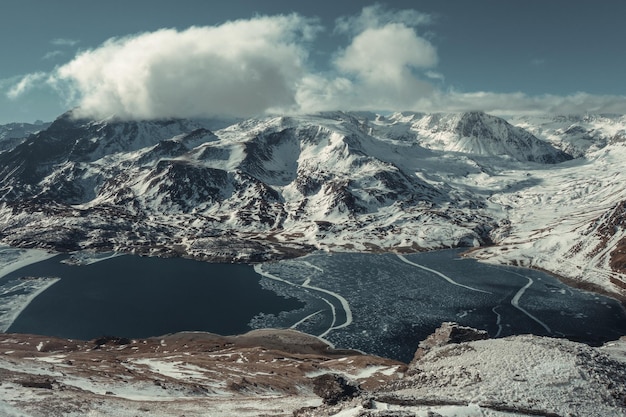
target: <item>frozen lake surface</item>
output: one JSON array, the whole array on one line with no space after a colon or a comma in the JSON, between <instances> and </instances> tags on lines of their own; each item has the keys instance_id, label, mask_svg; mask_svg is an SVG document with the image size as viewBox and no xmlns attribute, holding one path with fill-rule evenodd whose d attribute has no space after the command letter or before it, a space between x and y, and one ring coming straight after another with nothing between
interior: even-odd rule
<instances>
[{"instance_id":1,"label":"frozen lake surface","mask_svg":"<svg viewBox=\"0 0 626 417\"><path fill-rule=\"evenodd\" d=\"M444 321L455 321L465 325L487 330L494 337L528 333L567 338L596 345L626 334L626 315L621 305L613 299L569 287L548 274L528 269L490 265L458 257L460 250L445 250L409 255L381 254L315 254L298 259L258 265L255 269L265 277L262 284L278 293L298 297L307 304L302 310L257 318L255 327L293 327L305 332L322 336L340 347L349 347L409 362L419 343Z\"/></svg>"},{"instance_id":2,"label":"frozen lake surface","mask_svg":"<svg viewBox=\"0 0 626 417\"><path fill-rule=\"evenodd\" d=\"M34 333L84 339L105 335L144 337L187 330L206 331L223 334L241 333L254 328L270 327L293 328L324 338L339 347L356 349L405 361L410 360L419 342L446 320L486 330L495 337L526 333L562 337L598 345L626 334L626 313L616 300L568 287L546 273L521 268L493 266L458 257L458 249L407 255L383 254L332 254L320 253L297 259L257 265L212 264L188 260L120 256L95 258L83 255L76 258L78 265L61 263L67 256L48 257L40 253L20 252L23 261L8 248L1 259L14 264L0 279L0 321L9 332Z\"/></svg>"}]
</instances>

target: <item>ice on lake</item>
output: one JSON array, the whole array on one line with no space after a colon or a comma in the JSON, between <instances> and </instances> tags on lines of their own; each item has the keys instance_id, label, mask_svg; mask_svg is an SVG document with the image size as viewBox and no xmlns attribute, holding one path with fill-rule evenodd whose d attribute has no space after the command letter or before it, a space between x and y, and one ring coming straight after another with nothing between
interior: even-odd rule
<instances>
[{"instance_id":1,"label":"ice on lake","mask_svg":"<svg viewBox=\"0 0 626 417\"><path fill-rule=\"evenodd\" d=\"M23 277L8 279L4 278L12 272L20 269L28 265L53 257L55 255L48 252L36 249L21 249L6 247L0 247L0 332L5 332L17 317L30 302L41 293L58 281L58 278L52 277Z\"/></svg>"},{"instance_id":2,"label":"ice on lake","mask_svg":"<svg viewBox=\"0 0 626 417\"><path fill-rule=\"evenodd\" d=\"M446 250L409 255L344 253L334 254L320 253L297 259L264 264L256 268L264 277L260 283L279 294L298 298L307 304L303 309L274 315L259 315L252 323L253 327L290 327L323 337L338 347L352 348L409 362L419 343L444 321L455 321L465 325L487 330L493 338L526 333L567 338L593 344L600 344L626 334L626 316L620 304L615 300L569 287L551 276L541 272L522 268L494 266L459 257L460 250ZM348 302L347 312L337 295Z\"/></svg>"}]
</instances>

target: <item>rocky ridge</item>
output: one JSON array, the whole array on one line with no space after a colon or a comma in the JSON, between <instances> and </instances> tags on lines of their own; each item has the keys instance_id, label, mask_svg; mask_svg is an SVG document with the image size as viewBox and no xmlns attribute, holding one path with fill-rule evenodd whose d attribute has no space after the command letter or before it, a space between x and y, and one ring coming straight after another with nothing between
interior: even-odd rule
<instances>
[{"instance_id":1,"label":"rocky ridge","mask_svg":"<svg viewBox=\"0 0 626 417\"><path fill-rule=\"evenodd\" d=\"M51 124L39 121L34 122L36 123L11 123L4 125L0 125L0 153L10 149L25 141L28 136L45 129Z\"/></svg>"},{"instance_id":2,"label":"rocky ridge","mask_svg":"<svg viewBox=\"0 0 626 417\"><path fill-rule=\"evenodd\" d=\"M477 331L446 322L431 339L430 348L408 365L352 351L337 351L313 337L293 331L266 330L226 337L203 333L183 333L142 340L106 337L87 342L26 335L0 334L0 413L7 416L133 416L146 413L158 417L188 415L239 416L492 416L618 416L626 412L626 341L615 341L600 349L568 341L532 336L517 336L491 340L476 340Z\"/></svg>"}]
</instances>

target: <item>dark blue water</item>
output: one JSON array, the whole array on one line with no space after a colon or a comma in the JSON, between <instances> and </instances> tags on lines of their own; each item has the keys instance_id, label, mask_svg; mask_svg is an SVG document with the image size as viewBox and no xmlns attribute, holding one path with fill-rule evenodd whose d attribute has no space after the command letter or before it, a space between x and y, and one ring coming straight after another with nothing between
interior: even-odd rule
<instances>
[{"instance_id":1,"label":"dark blue water","mask_svg":"<svg viewBox=\"0 0 626 417\"><path fill-rule=\"evenodd\" d=\"M85 266L71 266L60 263L61 256L19 269L1 280L9 280L21 276L58 276L62 279L37 297L22 313L7 331L33 333L81 339L110 335L134 338L155 336L187 330L206 331L226 335L246 332L252 328L271 327L290 327L325 338L341 348L350 348L409 362L419 343L446 320L486 330L494 337L528 333L569 339L597 345L626 334L626 315L621 305L613 299L572 288L542 272L519 268L494 266L458 258L459 251L449 250L407 255L403 259L393 254L317 254L298 259L264 264L260 268L280 279L261 278L250 265L214 264L182 259L169 259L122 256ZM342 300L349 305L348 312Z\"/></svg>"},{"instance_id":2,"label":"dark blue water","mask_svg":"<svg viewBox=\"0 0 626 417\"><path fill-rule=\"evenodd\" d=\"M259 286L259 277L250 266L233 264L213 264L184 259L168 259L131 256L120 256L89 265L74 266L60 263L64 256L60 256L19 269L3 278L7 280L22 276L56 276L62 279L34 299L18 317L7 332L30 333L86 340L104 335L128 337L148 337L183 331L206 331L225 335L242 333L250 330L248 323L259 311L271 314L300 308L303 304L295 299L287 299Z\"/></svg>"}]
</instances>

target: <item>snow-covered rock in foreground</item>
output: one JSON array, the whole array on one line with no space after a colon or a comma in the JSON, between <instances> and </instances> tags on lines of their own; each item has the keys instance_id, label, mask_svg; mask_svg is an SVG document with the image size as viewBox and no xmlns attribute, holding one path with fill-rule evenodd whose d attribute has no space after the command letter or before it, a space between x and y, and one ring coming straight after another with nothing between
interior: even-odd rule
<instances>
[{"instance_id":1,"label":"snow-covered rock in foreground","mask_svg":"<svg viewBox=\"0 0 626 417\"><path fill-rule=\"evenodd\" d=\"M502 411L567 415L615 415L626 410L626 366L610 359L596 349L572 342L531 336L515 336L510 338L451 345L429 352L410 367L409 374L391 395L396 398L423 398L430 395L433 400L441 401L452 400Z\"/></svg>"},{"instance_id":2,"label":"snow-covered rock in foreground","mask_svg":"<svg viewBox=\"0 0 626 417\"><path fill-rule=\"evenodd\" d=\"M427 353L409 365L352 351L336 351L316 338L293 331L263 330L240 336L225 337L203 333L184 333L143 340L106 337L87 342L14 334L0 334L0 414L4 416L48 417L111 416L129 417L146 414L157 417L182 416L351 416L355 417L414 416L470 417L551 416L623 416L626 412L626 341L616 341L601 349L563 340L529 336L467 342L431 347Z\"/></svg>"},{"instance_id":3,"label":"snow-covered rock in foreground","mask_svg":"<svg viewBox=\"0 0 626 417\"><path fill-rule=\"evenodd\" d=\"M514 336L501 339L473 341L433 348L410 365L406 375L354 400L333 406L324 406L300 412L296 416L342 416L367 417L382 416L462 416L467 417L496 416L621 416L626 414L626 364L623 359L626 348L626 341L612 343L612 358L600 349L572 342L535 336Z\"/></svg>"}]
</instances>

